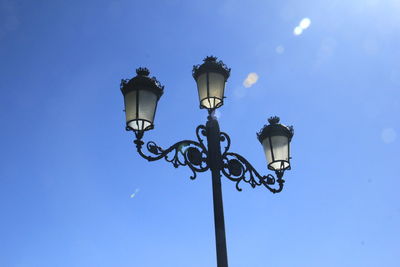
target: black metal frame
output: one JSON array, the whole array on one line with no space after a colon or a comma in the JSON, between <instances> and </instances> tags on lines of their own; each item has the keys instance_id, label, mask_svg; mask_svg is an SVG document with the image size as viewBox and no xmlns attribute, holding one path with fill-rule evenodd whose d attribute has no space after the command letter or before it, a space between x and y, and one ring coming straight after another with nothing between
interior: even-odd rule
<instances>
[{"instance_id":1,"label":"black metal frame","mask_svg":"<svg viewBox=\"0 0 400 267\"><path fill-rule=\"evenodd\" d=\"M261 176L252 165L241 155L230 151L231 140L228 134L220 131L218 122L213 114L215 109L223 105L223 99L224 91L221 99L212 96L215 105L216 98L221 101L218 105L208 108L209 115L206 125L199 125L196 129L197 140L182 140L165 149L150 141L146 143L142 140L145 131L153 128L155 109L151 126L143 130L135 130L127 125L126 130L135 132L136 138L134 142L140 156L149 161L164 159L176 168L180 166L187 166L192 172L190 179L196 179L198 173L211 171L213 194L214 220L215 230L217 267L228 267L222 194L221 181L222 175L234 182L237 190L241 192L240 182L248 183L253 189L257 186L263 186L273 193L278 193L282 191L285 182L282 178L286 169L275 170L276 178L271 174ZM163 92L163 86L154 78L148 78L149 72L147 68L138 68L136 77L129 80L121 80L121 90L124 96L128 93L143 87L157 94L158 100ZM207 98L210 102L208 74L214 72L221 74L225 77L225 83L230 74L230 69L221 61L217 61L216 57L211 56L204 59L204 63L193 67L193 76L196 81L200 75L207 73ZM270 125L266 125L257 135L261 144L265 138L277 133L283 133L289 137L289 143L293 133L293 128L278 124L279 118L273 117L269 119ZM201 104L204 99L200 99L200 108L207 108ZM138 111L135 118L138 119ZM155 108L157 108L157 100ZM144 144L146 149L143 149Z\"/></svg>"},{"instance_id":2,"label":"black metal frame","mask_svg":"<svg viewBox=\"0 0 400 267\"><path fill-rule=\"evenodd\" d=\"M199 125L196 130L197 141L189 140L183 140L178 142L166 149L162 148L152 141L146 142L146 149L151 155L147 155L143 150L144 141L142 141L143 133L136 133L136 138L135 143L140 156L149 161L156 161L164 158L166 161L172 163L175 168L182 166L188 166L193 173L189 178L193 180L197 177L197 173L204 172L210 169L209 164L209 154L203 139L207 137L207 128L203 125ZM264 175L260 175L258 171L241 155L230 151L231 140L228 134L224 132L220 132L219 141L227 144L223 147L221 158L217 161L221 161L220 170L223 175L230 180L236 182L236 189L242 192L242 188L238 185L242 182L248 183L253 188L262 185L273 193L280 193L283 189L284 181L282 178L285 170L275 172L277 179L272 174ZM275 184L279 184L277 188L270 187ZM213 120L217 119L209 117Z\"/></svg>"},{"instance_id":3,"label":"black metal frame","mask_svg":"<svg viewBox=\"0 0 400 267\"><path fill-rule=\"evenodd\" d=\"M135 145L140 156L149 161L156 161L164 158L168 162L172 163L175 168L182 166L188 166L193 173L190 177L192 180L196 178L198 173L210 170L212 175L214 215L216 247L217 263L217 267L228 267L224 218L221 183L221 173L230 180L235 182L237 191L242 191L242 188L238 185L242 182L248 183L254 188L262 185L273 193L280 193L283 189L284 181L282 178L285 170L275 171L277 179L272 174L264 175L260 175L250 163L242 156L236 153L229 151L231 143L229 135L224 132L220 132L217 119L210 113L206 125L199 125L196 130L197 141L189 140L179 141L165 150L152 141L147 142L146 147L148 153L143 151L143 145L145 144L142 140L144 131L134 131L136 136ZM271 186L277 183L277 189ZM207 147L203 140L207 139ZM221 142L224 146L221 150Z\"/></svg>"},{"instance_id":4,"label":"black metal frame","mask_svg":"<svg viewBox=\"0 0 400 267\"><path fill-rule=\"evenodd\" d=\"M178 142L171 146L167 150L162 148L152 141L147 142L146 147L147 151L154 155L146 155L143 151L142 146L143 148L144 143L141 139L144 134L136 134L136 139L134 142L136 145L139 155L149 161L155 161L163 158L168 162L172 163L175 168L178 168L180 166L188 166L194 174L189 178L194 179L197 177L197 173L207 171L209 168L207 161L208 156L208 152L205 146L201 135L206 136L206 127L203 125L199 125L196 129L196 134L198 142L190 140L183 140ZM170 158L170 154L174 154L172 158Z\"/></svg>"}]
</instances>

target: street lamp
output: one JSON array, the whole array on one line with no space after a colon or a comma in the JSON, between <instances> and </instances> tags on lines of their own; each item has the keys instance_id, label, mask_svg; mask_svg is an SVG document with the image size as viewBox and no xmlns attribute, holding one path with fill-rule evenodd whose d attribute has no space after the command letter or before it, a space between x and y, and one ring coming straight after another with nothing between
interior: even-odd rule
<instances>
[{"instance_id":1,"label":"street lamp","mask_svg":"<svg viewBox=\"0 0 400 267\"><path fill-rule=\"evenodd\" d=\"M137 76L129 80L121 80L121 90L124 97L126 118L126 130L135 132L136 138L134 142L140 156L150 161L164 159L172 164L176 168L180 166L187 166L192 172L191 179L195 179L198 173L210 170L212 175L213 197L217 262L218 267L228 267L221 183L221 175L236 183L236 190L242 191L239 183L244 182L250 184L253 188L262 185L273 193L278 193L282 191L284 182L282 178L285 171L290 169L290 143L293 136L293 127L289 127L279 123L279 117L269 117L269 125L265 125L257 135L258 139L263 146L269 169L275 172L276 178L271 174L261 176L250 163L242 156L229 150L231 142L228 134L220 131L218 122L213 112L223 105L225 84L230 74L230 69L221 61L217 61L216 57L211 56L205 58L203 64L194 66L192 74L197 84L200 107L207 109L209 114L206 125L199 125L196 129L197 141L189 140L179 141L165 150L152 141L147 142L146 147L147 152L142 151L144 143L142 139L145 132L154 128L154 119L158 101L162 95L164 87L154 77L150 78L148 69L140 68L136 70Z\"/></svg>"}]
</instances>

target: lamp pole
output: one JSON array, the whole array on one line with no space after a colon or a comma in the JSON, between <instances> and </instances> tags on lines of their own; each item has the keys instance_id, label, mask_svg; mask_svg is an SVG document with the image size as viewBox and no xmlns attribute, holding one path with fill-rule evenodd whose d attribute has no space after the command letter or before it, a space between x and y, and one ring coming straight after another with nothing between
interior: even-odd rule
<instances>
[{"instance_id":1,"label":"lamp pole","mask_svg":"<svg viewBox=\"0 0 400 267\"><path fill-rule=\"evenodd\" d=\"M218 122L214 116L213 118L213 114L209 114L207 124L206 122L207 135L208 153L209 151L208 162L211 170L212 176L213 199L214 213L215 235L216 243L217 265L219 267L228 267L226 240L224 217L223 206L222 191L221 186L221 168L223 163L221 157L220 134L219 126Z\"/></svg>"},{"instance_id":2,"label":"lamp pole","mask_svg":"<svg viewBox=\"0 0 400 267\"><path fill-rule=\"evenodd\" d=\"M285 171L290 169L290 144L293 134L293 127L288 127L279 123L279 117L272 117L268 119L270 125L265 125L260 131L257 136L264 149L265 156L268 162L268 169L275 172L276 178L271 174L261 176L250 163L241 155L230 151L231 140L228 134L220 131L218 122L214 115L214 111L223 105L225 84L230 74L230 69L215 57L205 57L204 63L193 67L193 76L196 80L199 94L200 107L207 109L209 114L206 125L199 125L196 129L197 140L181 140L165 150L152 141L147 142L145 146L147 152L142 148L145 143L142 139L145 132L154 128L154 119L158 101L162 95L164 87L159 83L155 77L149 78L149 69L143 68L137 69L137 76L129 80L121 80L121 90L124 96L126 119L126 130L134 132L136 137L134 141L139 155L150 162L164 159L175 167L186 166L192 171L191 179L195 179L198 173L210 170L212 175L213 201L217 262L217 267L228 267L225 227L221 183L222 175L236 183L236 190L241 191L240 182L248 183L252 187L263 186L273 193L281 193L285 181L282 178Z\"/></svg>"}]
</instances>

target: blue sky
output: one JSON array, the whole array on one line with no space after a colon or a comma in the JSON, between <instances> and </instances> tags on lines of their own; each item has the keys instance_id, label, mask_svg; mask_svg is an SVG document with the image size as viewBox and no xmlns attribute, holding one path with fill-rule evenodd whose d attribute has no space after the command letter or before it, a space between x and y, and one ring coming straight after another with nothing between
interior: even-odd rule
<instances>
[{"instance_id":1,"label":"blue sky","mask_svg":"<svg viewBox=\"0 0 400 267\"><path fill-rule=\"evenodd\" d=\"M232 150L244 156L262 173L268 173L262 149L255 134L271 115L279 115L283 124L294 125L295 133L292 143L292 170L285 174L286 186L282 193L274 195L263 189L243 185L243 192L237 192L233 182L223 179L223 189L229 264L233 267L252 266L297 267L398 266L400 249L399 143L400 133L400 4L399 0L303 1L182 1L22 1L0 0L0 113L2 124L0 135L0 266L11 267L81 266L85 267L120 266L215 266L215 256L211 182L209 173L200 174L194 182L190 180L190 169L175 169L165 161L149 163L136 155L132 133L124 131L123 99L119 87L120 79L134 77L136 67L146 66L166 87L158 106L154 130L145 134L145 140L154 140L164 147L182 139L195 138L194 127L206 121L206 112L199 109L195 82L191 75L192 66L208 55L216 55L233 69L227 85L225 105L219 110L220 128L232 137ZM312 22L300 35L294 35L294 29L304 17ZM259 79L248 88L243 84L249 73L256 73Z\"/></svg>"}]
</instances>

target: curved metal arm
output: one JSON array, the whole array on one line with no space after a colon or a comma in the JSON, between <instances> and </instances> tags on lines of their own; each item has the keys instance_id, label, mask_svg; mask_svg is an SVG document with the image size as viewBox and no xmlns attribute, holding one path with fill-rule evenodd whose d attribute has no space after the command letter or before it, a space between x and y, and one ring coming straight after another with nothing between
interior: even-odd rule
<instances>
[{"instance_id":1,"label":"curved metal arm","mask_svg":"<svg viewBox=\"0 0 400 267\"><path fill-rule=\"evenodd\" d=\"M174 167L176 168L180 166L188 166L194 174L189 177L194 180L197 176L196 172L203 172L208 171L209 167L207 163L208 151L204 145L203 140L200 134L205 136L206 132L205 126L199 125L196 129L196 134L198 142L190 140L184 140L176 143L167 149L163 149L154 142L152 141L147 142L146 147L148 152L153 155L147 155L143 152L142 147L144 143L139 135L134 142L136 145L138 153L144 158L150 161L155 161L163 158L167 161L173 164Z\"/></svg>"},{"instance_id":2,"label":"curved metal arm","mask_svg":"<svg viewBox=\"0 0 400 267\"><path fill-rule=\"evenodd\" d=\"M264 176L260 175L250 163L242 156L236 153L228 152L230 145L230 140L229 136L225 133L221 131L220 139L227 142L222 155L222 166L221 170L224 176L230 180L236 182L236 189L239 191L243 191L239 185L240 182L243 181L250 184L254 188L257 186L263 185L273 193L278 193L282 191L284 182L286 182L282 179L283 175L283 171L276 171L277 179L271 174ZM278 188L273 188L269 185L274 185L277 181L278 185Z\"/></svg>"},{"instance_id":3,"label":"curved metal arm","mask_svg":"<svg viewBox=\"0 0 400 267\"><path fill-rule=\"evenodd\" d=\"M155 161L163 158L168 162L172 163L175 168L182 166L188 166L194 174L189 177L194 180L199 172L205 172L210 168L208 163L209 157L208 151L204 143L203 139L207 134L207 128L203 125L199 125L196 129L196 134L198 141L186 140L180 141L165 150L152 141L146 143L147 155L142 148L144 143L141 139L144 135L140 133L136 135L137 138L134 142L136 145L139 155L149 161ZM282 178L285 171L275 171L277 178L270 174L262 176L255 169L244 157L236 153L229 152L231 141L229 135L220 131L220 141L222 146L221 167L222 174L230 180L236 182L236 190L243 191L239 184L241 182L249 183L254 188L263 185L273 193L280 193L283 189L284 181ZM270 187L277 183L277 188Z\"/></svg>"}]
</instances>

